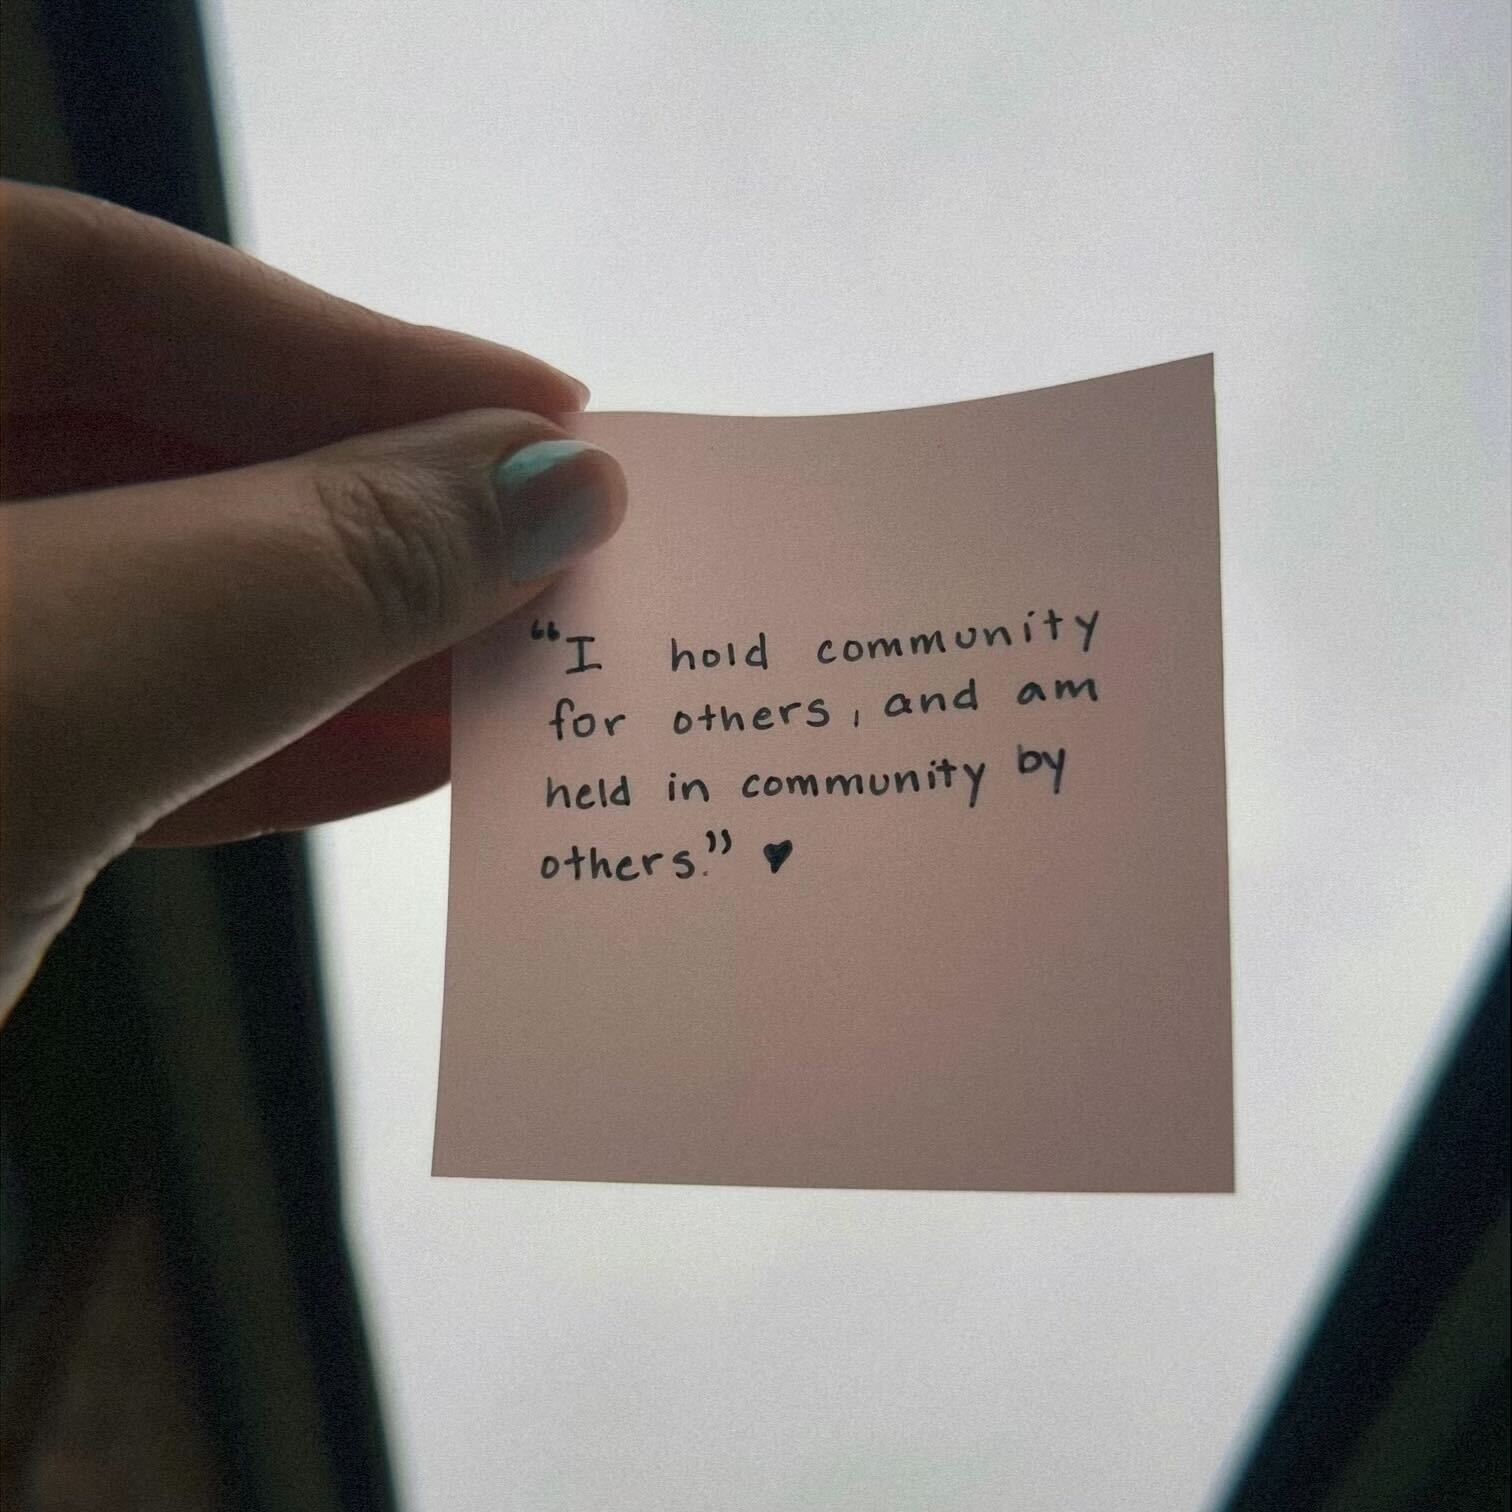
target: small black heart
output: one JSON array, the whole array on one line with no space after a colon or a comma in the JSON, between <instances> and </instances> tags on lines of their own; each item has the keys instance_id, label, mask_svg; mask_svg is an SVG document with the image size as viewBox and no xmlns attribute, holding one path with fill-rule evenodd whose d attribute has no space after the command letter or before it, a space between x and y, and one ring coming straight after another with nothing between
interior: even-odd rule
<instances>
[{"instance_id":1,"label":"small black heart","mask_svg":"<svg viewBox=\"0 0 1512 1512\"><path fill-rule=\"evenodd\" d=\"M763 853L771 868L772 873L776 873L792 852L794 843L790 840L785 840L779 843L768 843L763 848Z\"/></svg>"}]
</instances>

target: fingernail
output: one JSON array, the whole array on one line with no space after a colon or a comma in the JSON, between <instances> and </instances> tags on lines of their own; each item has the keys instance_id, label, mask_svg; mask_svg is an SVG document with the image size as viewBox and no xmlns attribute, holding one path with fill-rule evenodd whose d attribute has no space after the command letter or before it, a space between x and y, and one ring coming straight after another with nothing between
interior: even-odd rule
<instances>
[{"instance_id":1,"label":"fingernail","mask_svg":"<svg viewBox=\"0 0 1512 1512\"><path fill-rule=\"evenodd\" d=\"M573 439L553 439L533 443L509 455L494 469L494 486L502 508L514 522L510 566L510 577L517 583L533 582L564 568L612 535L623 516L626 492L623 474L612 456L598 448Z\"/></svg>"},{"instance_id":2,"label":"fingernail","mask_svg":"<svg viewBox=\"0 0 1512 1512\"><path fill-rule=\"evenodd\" d=\"M591 397L591 392L587 384L573 375L558 367L552 366L551 371L563 382L569 386L575 393L579 410L585 407Z\"/></svg>"}]
</instances>

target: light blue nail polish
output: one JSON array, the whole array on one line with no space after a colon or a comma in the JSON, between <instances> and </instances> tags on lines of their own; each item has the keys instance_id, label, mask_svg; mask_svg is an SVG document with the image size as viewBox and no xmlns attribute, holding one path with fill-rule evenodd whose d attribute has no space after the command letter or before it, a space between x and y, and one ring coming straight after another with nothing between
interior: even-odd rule
<instances>
[{"instance_id":1,"label":"light blue nail polish","mask_svg":"<svg viewBox=\"0 0 1512 1512\"><path fill-rule=\"evenodd\" d=\"M512 454L495 468L494 484L502 508L515 522L511 546L510 577L520 583L535 581L561 569L605 538L612 528L623 483L617 464L603 451L574 439L538 441Z\"/></svg>"}]
</instances>

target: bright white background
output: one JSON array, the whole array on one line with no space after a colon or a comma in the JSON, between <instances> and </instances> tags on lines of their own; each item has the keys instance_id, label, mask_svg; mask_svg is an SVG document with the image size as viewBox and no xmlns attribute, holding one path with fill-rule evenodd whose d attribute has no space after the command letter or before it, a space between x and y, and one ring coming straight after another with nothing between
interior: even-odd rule
<instances>
[{"instance_id":1,"label":"bright white background","mask_svg":"<svg viewBox=\"0 0 1512 1512\"><path fill-rule=\"evenodd\" d=\"M346 296L532 349L588 379L599 407L792 412L907 406L1039 386L1213 350L1217 361L1226 604L1239 1184L1235 1198L843 1193L436 1181L427 1176L441 1008L447 797L325 831L316 843L332 996L348 1198L404 1490L423 1512L787 1512L1179 1511L1208 1505L1278 1377L1506 910L1508 867L1508 19L1500 3L1234 5L1016 0L957 3L555 3L223 0L211 18L240 238L259 255Z\"/></svg>"}]
</instances>

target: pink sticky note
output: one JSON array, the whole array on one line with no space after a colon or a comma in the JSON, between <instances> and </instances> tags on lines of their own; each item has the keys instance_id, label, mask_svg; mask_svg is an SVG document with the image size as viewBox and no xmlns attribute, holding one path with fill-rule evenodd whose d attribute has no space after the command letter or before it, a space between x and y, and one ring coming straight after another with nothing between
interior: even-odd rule
<instances>
[{"instance_id":1,"label":"pink sticky note","mask_svg":"<svg viewBox=\"0 0 1512 1512\"><path fill-rule=\"evenodd\" d=\"M1023 394L896 412L786 419L604 413L583 418L580 433L617 454L630 481L631 509L620 536L526 611L456 654L450 915L434 1166L437 1175L828 1187L1101 1191L1232 1191L1233 1137L1217 488L1211 357L1205 356Z\"/></svg>"}]
</instances>

